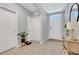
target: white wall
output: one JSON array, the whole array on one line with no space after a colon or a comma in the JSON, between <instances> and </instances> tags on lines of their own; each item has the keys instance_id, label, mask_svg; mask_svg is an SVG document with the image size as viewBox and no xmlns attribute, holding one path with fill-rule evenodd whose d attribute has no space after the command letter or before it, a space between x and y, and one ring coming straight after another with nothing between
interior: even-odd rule
<instances>
[{"instance_id":1,"label":"white wall","mask_svg":"<svg viewBox=\"0 0 79 59\"><path fill-rule=\"evenodd\" d=\"M31 14L31 13L19 5L14 3L0 3L0 6L4 6L5 7L13 10L17 13L18 25L18 33L23 31L27 31L26 28L27 30L27 25L26 27L27 23L26 21L27 19L27 15L30 16ZM20 44L20 39L18 41Z\"/></svg>"},{"instance_id":2,"label":"white wall","mask_svg":"<svg viewBox=\"0 0 79 59\"><path fill-rule=\"evenodd\" d=\"M48 39L49 27L49 21L48 14L47 16L44 12L42 15L42 41L44 41Z\"/></svg>"},{"instance_id":3,"label":"white wall","mask_svg":"<svg viewBox=\"0 0 79 59\"><path fill-rule=\"evenodd\" d=\"M68 22L69 20L69 16L71 5L72 4L68 3L65 9L65 16L64 14L65 18L65 22Z\"/></svg>"}]
</instances>

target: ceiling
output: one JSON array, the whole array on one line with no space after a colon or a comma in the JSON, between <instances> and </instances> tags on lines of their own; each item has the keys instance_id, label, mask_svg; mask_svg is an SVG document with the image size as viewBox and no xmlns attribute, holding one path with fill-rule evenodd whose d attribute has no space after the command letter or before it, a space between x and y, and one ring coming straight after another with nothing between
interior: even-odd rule
<instances>
[{"instance_id":1,"label":"ceiling","mask_svg":"<svg viewBox=\"0 0 79 59\"><path fill-rule=\"evenodd\" d=\"M40 5L45 12L50 13L51 13L63 10L65 9L66 5L65 3L40 3Z\"/></svg>"},{"instance_id":2,"label":"ceiling","mask_svg":"<svg viewBox=\"0 0 79 59\"><path fill-rule=\"evenodd\" d=\"M33 3L20 3L20 5L21 5L25 8L32 12L36 12L37 10L37 9Z\"/></svg>"},{"instance_id":3,"label":"ceiling","mask_svg":"<svg viewBox=\"0 0 79 59\"><path fill-rule=\"evenodd\" d=\"M41 9L47 13L49 13L49 14L54 12L64 10L66 6L66 3L41 3L37 4L41 7ZM20 5L21 5L25 8L32 12L37 12L38 11L38 7L37 9L36 4L32 3L20 3Z\"/></svg>"}]
</instances>

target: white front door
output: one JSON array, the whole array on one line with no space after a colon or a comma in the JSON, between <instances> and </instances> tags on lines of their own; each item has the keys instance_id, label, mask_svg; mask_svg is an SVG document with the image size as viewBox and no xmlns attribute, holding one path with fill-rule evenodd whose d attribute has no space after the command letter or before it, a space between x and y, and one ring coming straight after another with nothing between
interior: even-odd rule
<instances>
[{"instance_id":1,"label":"white front door","mask_svg":"<svg viewBox=\"0 0 79 59\"><path fill-rule=\"evenodd\" d=\"M55 15L51 15L50 17L50 21L49 34L49 39L60 39L61 41L62 37L62 24L63 26L62 21L62 14L53 14Z\"/></svg>"},{"instance_id":2,"label":"white front door","mask_svg":"<svg viewBox=\"0 0 79 59\"><path fill-rule=\"evenodd\" d=\"M12 12L7 9L3 8L0 8L0 52L2 52L14 47L17 45L17 25L16 12Z\"/></svg>"}]
</instances>

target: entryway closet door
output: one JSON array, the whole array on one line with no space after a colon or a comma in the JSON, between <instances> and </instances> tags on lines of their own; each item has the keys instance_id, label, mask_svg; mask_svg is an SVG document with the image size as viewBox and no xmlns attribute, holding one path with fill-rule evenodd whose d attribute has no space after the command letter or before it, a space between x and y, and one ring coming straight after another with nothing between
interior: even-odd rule
<instances>
[{"instance_id":1,"label":"entryway closet door","mask_svg":"<svg viewBox=\"0 0 79 59\"><path fill-rule=\"evenodd\" d=\"M14 47L17 45L17 23L16 12L14 12L5 8L0 8L0 53Z\"/></svg>"},{"instance_id":2,"label":"entryway closet door","mask_svg":"<svg viewBox=\"0 0 79 59\"><path fill-rule=\"evenodd\" d=\"M36 16L38 17L32 17L32 32L31 30L32 34L32 40L41 41L41 16Z\"/></svg>"},{"instance_id":3,"label":"entryway closet door","mask_svg":"<svg viewBox=\"0 0 79 59\"><path fill-rule=\"evenodd\" d=\"M29 34L27 37L28 40L32 40L39 41L41 40L41 16L37 16L33 17L28 16L27 19L27 31Z\"/></svg>"}]
</instances>

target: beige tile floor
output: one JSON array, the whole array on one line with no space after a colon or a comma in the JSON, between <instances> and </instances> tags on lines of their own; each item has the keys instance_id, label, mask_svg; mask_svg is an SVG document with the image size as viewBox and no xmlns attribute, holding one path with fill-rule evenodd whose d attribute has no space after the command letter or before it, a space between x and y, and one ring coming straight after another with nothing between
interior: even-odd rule
<instances>
[{"instance_id":1,"label":"beige tile floor","mask_svg":"<svg viewBox=\"0 0 79 59\"><path fill-rule=\"evenodd\" d=\"M1 55L63 55L64 54L63 49L62 42L58 41L49 40L42 45L38 42L34 41L33 40L31 45L27 45L20 47L11 49L5 52L0 54Z\"/></svg>"}]
</instances>

